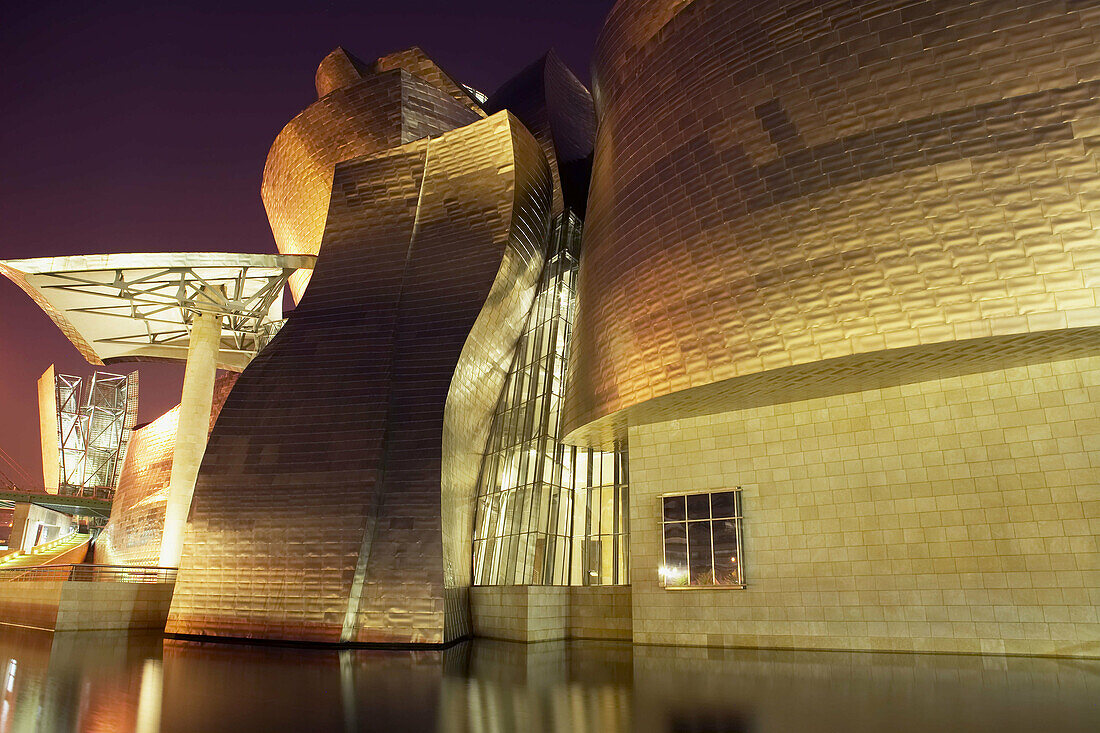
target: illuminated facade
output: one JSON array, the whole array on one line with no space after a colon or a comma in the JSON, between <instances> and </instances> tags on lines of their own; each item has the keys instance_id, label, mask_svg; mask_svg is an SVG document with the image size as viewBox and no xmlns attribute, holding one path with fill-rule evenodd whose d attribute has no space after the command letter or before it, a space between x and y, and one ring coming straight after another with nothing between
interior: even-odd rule
<instances>
[{"instance_id":1,"label":"illuminated facade","mask_svg":"<svg viewBox=\"0 0 1100 733\"><path fill-rule=\"evenodd\" d=\"M251 339L221 410L191 410L210 440L190 447L194 502L162 501L171 413L138 434L102 551L121 562L152 562L154 543L182 545L169 634L349 643L445 644L473 633L512 639L613 638L665 644L1100 656L1100 507L1095 490L1100 480L1100 55L1096 11L1082 3L1038 2L618 0L597 43L595 96L550 52L487 97L454 80L416 48L366 63L338 48L316 70L317 99L278 133L265 164L261 194L297 307L274 338ZM23 262L0 266L66 328L55 285Z\"/></svg>"},{"instance_id":2,"label":"illuminated facade","mask_svg":"<svg viewBox=\"0 0 1100 733\"><path fill-rule=\"evenodd\" d=\"M595 110L589 92L552 51L506 82L486 102L487 110L511 110L533 132L549 162L554 185L553 208L555 215L546 246L546 266L492 423L479 480L475 522L474 584L480 586L581 586L618 585L628 583L628 470L625 440L615 441L607 451L564 444L561 416L567 364L576 307L576 278L595 135Z\"/></svg>"},{"instance_id":3,"label":"illuminated facade","mask_svg":"<svg viewBox=\"0 0 1100 733\"><path fill-rule=\"evenodd\" d=\"M414 48L384 57L369 66L339 47L323 60L316 71L316 91L325 104L313 104L288 123L273 143L264 168L261 192L276 244L282 253L316 255L320 249L325 231L335 166L343 161L374 154L466 125L487 116L472 96L430 60L420 49ZM291 287L296 301L300 299L311 274L303 271L292 278Z\"/></svg>"},{"instance_id":4,"label":"illuminated facade","mask_svg":"<svg viewBox=\"0 0 1100 733\"><path fill-rule=\"evenodd\" d=\"M575 302L575 283L580 243L580 221L570 212L557 218L549 239L550 246L538 292L495 413L479 480L475 523L473 580L475 585L613 585L627 582L628 541L627 514L628 487L626 449L604 452L562 443L561 406Z\"/></svg>"},{"instance_id":5,"label":"illuminated facade","mask_svg":"<svg viewBox=\"0 0 1100 733\"><path fill-rule=\"evenodd\" d=\"M479 113L472 98L458 99L438 68L408 53L328 74L341 52L322 63L318 87L321 98L289 124L274 142L266 167L264 197L280 248L318 246L324 254L281 333L241 375L214 428L198 480L167 631L176 633L361 642L441 643L468 634L474 493L489 423L538 283L550 213L551 177L540 146L512 115ZM297 177L304 189L279 187L283 175ZM371 98L352 113L340 101ZM393 106L377 101L385 88Z\"/></svg>"},{"instance_id":6,"label":"illuminated facade","mask_svg":"<svg viewBox=\"0 0 1100 733\"><path fill-rule=\"evenodd\" d=\"M625 451L603 452L563 445L560 418L581 226L596 121L589 92L551 53L486 99L453 82L416 48L365 64L339 48L323 60L317 75L318 101L287 124L271 148L262 193L281 251L322 253L310 280L292 281L299 304L278 338L242 376L214 430L199 479L168 631L179 634L274 637L336 642L443 643L470 633L470 586L622 584L627 578Z\"/></svg>"},{"instance_id":7,"label":"illuminated facade","mask_svg":"<svg viewBox=\"0 0 1100 733\"><path fill-rule=\"evenodd\" d=\"M832 1L825 3L622 0L614 6L598 43L595 66L599 124L578 286L578 313L564 407L567 441L598 446L629 438L633 639L645 643L1097 655L1098 546L1096 385L1100 383L1100 238L1096 233L1100 188L1096 152L1100 108L1096 9L1079 3ZM730 522L737 546L720 551L705 522Z\"/></svg>"},{"instance_id":8,"label":"illuminated facade","mask_svg":"<svg viewBox=\"0 0 1100 733\"><path fill-rule=\"evenodd\" d=\"M114 495L110 518L94 544L94 559L96 563L115 565L159 566L180 406L178 405L153 421L134 430ZM209 423L211 429L238 375L232 371L219 374L215 384Z\"/></svg>"}]
</instances>

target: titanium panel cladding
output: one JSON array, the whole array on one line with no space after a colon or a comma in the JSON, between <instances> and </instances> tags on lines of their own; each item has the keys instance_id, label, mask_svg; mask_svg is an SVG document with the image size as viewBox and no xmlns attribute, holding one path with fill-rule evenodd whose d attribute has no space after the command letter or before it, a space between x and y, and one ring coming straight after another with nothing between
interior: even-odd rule
<instances>
[{"instance_id":1,"label":"titanium panel cladding","mask_svg":"<svg viewBox=\"0 0 1100 733\"><path fill-rule=\"evenodd\" d=\"M489 113L505 110L512 112L538 140L549 161L554 182L554 197L553 214L560 214L566 207L583 219L587 199L595 135L596 117L591 94L552 50L502 85L484 104Z\"/></svg>"},{"instance_id":2,"label":"titanium panel cladding","mask_svg":"<svg viewBox=\"0 0 1100 733\"><path fill-rule=\"evenodd\" d=\"M173 633L346 642L439 643L467 634L474 492L490 419L536 288L551 200L551 176L537 141L506 111L431 139L413 141L336 165L316 273L307 292L273 341L242 374L212 434L197 484L167 631ZM323 124L301 142L303 149L331 144ZM275 210L300 212L295 192ZM314 186L312 169L302 172L302 186Z\"/></svg>"},{"instance_id":3,"label":"titanium panel cladding","mask_svg":"<svg viewBox=\"0 0 1100 733\"><path fill-rule=\"evenodd\" d=\"M819 385L843 373L870 373L862 357L904 348L911 363L927 360L932 375L943 366L938 350L984 338L984 354L1003 354L1020 348L1020 338L1063 333L1087 350L1098 344L1100 269L1100 174L1100 9L1091 3L923 0L853 1L622 0L613 8L598 43L595 92L600 121L579 281L579 311L566 404L569 439L603 443L629 419L641 422L670 419L687 408L716 411L737 407L740 380L759 374L780 383L789 373Z\"/></svg>"},{"instance_id":4,"label":"titanium panel cladding","mask_svg":"<svg viewBox=\"0 0 1100 733\"><path fill-rule=\"evenodd\" d=\"M159 562L179 409L178 405L153 421L134 431L123 464L108 523L95 542L95 562L101 564L157 566ZM223 405L238 376L236 372L223 372L215 382L210 425L211 430Z\"/></svg>"},{"instance_id":5,"label":"titanium panel cladding","mask_svg":"<svg viewBox=\"0 0 1100 733\"><path fill-rule=\"evenodd\" d=\"M434 85L433 79L441 84L450 79L416 48L377 60L373 69L338 47L323 60L315 76L319 99L288 123L273 142L265 165L261 193L278 249L285 254L318 254L323 236L335 166L340 162L394 148L402 144L467 125L486 116L471 99L458 100L453 89ZM295 300L300 300L311 274L303 271L290 279Z\"/></svg>"}]
</instances>

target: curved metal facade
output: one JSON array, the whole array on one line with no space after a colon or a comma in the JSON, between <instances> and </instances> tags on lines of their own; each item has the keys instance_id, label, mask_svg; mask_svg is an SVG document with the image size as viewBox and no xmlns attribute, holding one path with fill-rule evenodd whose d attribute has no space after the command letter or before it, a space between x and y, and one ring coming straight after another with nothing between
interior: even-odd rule
<instances>
[{"instance_id":1,"label":"curved metal facade","mask_svg":"<svg viewBox=\"0 0 1100 733\"><path fill-rule=\"evenodd\" d=\"M478 482L474 531L473 585L611 585L627 583L629 530L627 453L624 445L609 454L562 443L561 402L576 298L575 287L582 222L569 212L555 217L548 240L547 262L500 400L495 409Z\"/></svg>"},{"instance_id":2,"label":"curved metal facade","mask_svg":"<svg viewBox=\"0 0 1100 733\"><path fill-rule=\"evenodd\" d=\"M600 118L579 283L579 311L566 405L570 440L605 443L624 426L807 396L881 380L910 378L924 367L941 374L1028 359L1027 353L1070 353L1099 343L1100 242L1094 227L1100 214L1100 48L1096 7L1060 2L837 1L621 0L612 10L597 46L595 97Z\"/></svg>"},{"instance_id":3,"label":"curved metal facade","mask_svg":"<svg viewBox=\"0 0 1100 733\"><path fill-rule=\"evenodd\" d=\"M364 121L361 130L332 110L333 97L382 82L367 80L332 92L299 116L276 140L269 162L285 180L264 190L275 231L324 233L312 284L277 336L241 376L211 436L197 483L167 631L173 633L346 642L441 643L467 634L474 492L489 423L538 281L551 201L550 172L536 140L508 112L481 119L468 110L456 114L454 122L477 121L433 138L406 142L395 132L390 150L356 157L349 151L383 145L371 132L389 124L367 122L370 112L388 118L387 108L364 106L352 116ZM440 109L455 111L454 97L439 89ZM324 167L348 157L335 166L331 187L322 180ZM410 120L415 114L400 108L391 117Z\"/></svg>"},{"instance_id":4,"label":"curved metal facade","mask_svg":"<svg viewBox=\"0 0 1100 733\"><path fill-rule=\"evenodd\" d=\"M322 241L335 167L340 162L386 150L474 122L486 116L471 99L460 100L450 79L416 48L377 60L373 71L339 47L323 60L315 76L319 99L289 122L274 140L265 165L261 193L278 249L285 254L317 254ZM311 276L303 271L290 279L295 299L299 301Z\"/></svg>"},{"instance_id":5,"label":"curved metal facade","mask_svg":"<svg viewBox=\"0 0 1100 733\"><path fill-rule=\"evenodd\" d=\"M179 409L178 405L156 419L133 432L123 464L108 523L94 543L95 562L104 564L157 566L159 562L177 427ZM223 372L215 383L210 422L211 430L238 376L236 372Z\"/></svg>"},{"instance_id":6,"label":"curved metal facade","mask_svg":"<svg viewBox=\"0 0 1100 733\"><path fill-rule=\"evenodd\" d=\"M553 213L558 214L567 208L583 218L587 200L596 125L596 116L591 94L552 50L500 87L485 103L486 110L492 113L506 109L514 114L538 140L550 163L554 182L554 200Z\"/></svg>"}]
</instances>

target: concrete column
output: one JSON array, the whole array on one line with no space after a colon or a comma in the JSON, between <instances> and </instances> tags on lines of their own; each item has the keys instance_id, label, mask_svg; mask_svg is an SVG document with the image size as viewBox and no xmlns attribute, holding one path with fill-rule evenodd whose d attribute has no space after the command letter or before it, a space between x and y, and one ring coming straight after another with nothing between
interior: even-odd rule
<instances>
[{"instance_id":1,"label":"concrete column","mask_svg":"<svg viewBox=\"0 0 1100 733\"><path fill-rule=\"evenodd\" d=\"M208 434L221 331L221 321L219 315L197 314L193 318L179 414L159 565L167 567L178 567L182 546L182 538L196 479L205 450Z\"/></svg>"},{"instance_id":2,"label":"concrete column","mask_svg":"<svg viewBox=\"0 0 1100 733\"><path fill-rule=\"evenodd\" d=\"M49 494L57 494L59 490L59 436L56 391L55 367L52 363L39 379L37 384L39 401L41 450L44 488Z\"/></svg>"}]
</instances>

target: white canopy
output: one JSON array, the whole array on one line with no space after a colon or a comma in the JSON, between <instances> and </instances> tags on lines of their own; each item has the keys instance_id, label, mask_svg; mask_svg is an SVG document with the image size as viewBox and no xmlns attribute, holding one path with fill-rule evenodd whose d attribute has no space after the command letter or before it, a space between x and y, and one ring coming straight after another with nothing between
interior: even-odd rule
<instances>
[{"instance_id":1,"label":"white canopy","mask_svg":"<svg viewBox=\"0 0 1100 733\"><path fill-rule=\"evenodd\" d=\"M83 255L0 261L0 272L34 299L91 364L149 359L187 360L191 317L196 311L222 315L222 338L219 367L241 371L281 326L282 293L288 278L297 270L312 270L317 257L310 255L274 255L226 253L171 253Z\"/></svg>"}]
</instances>

